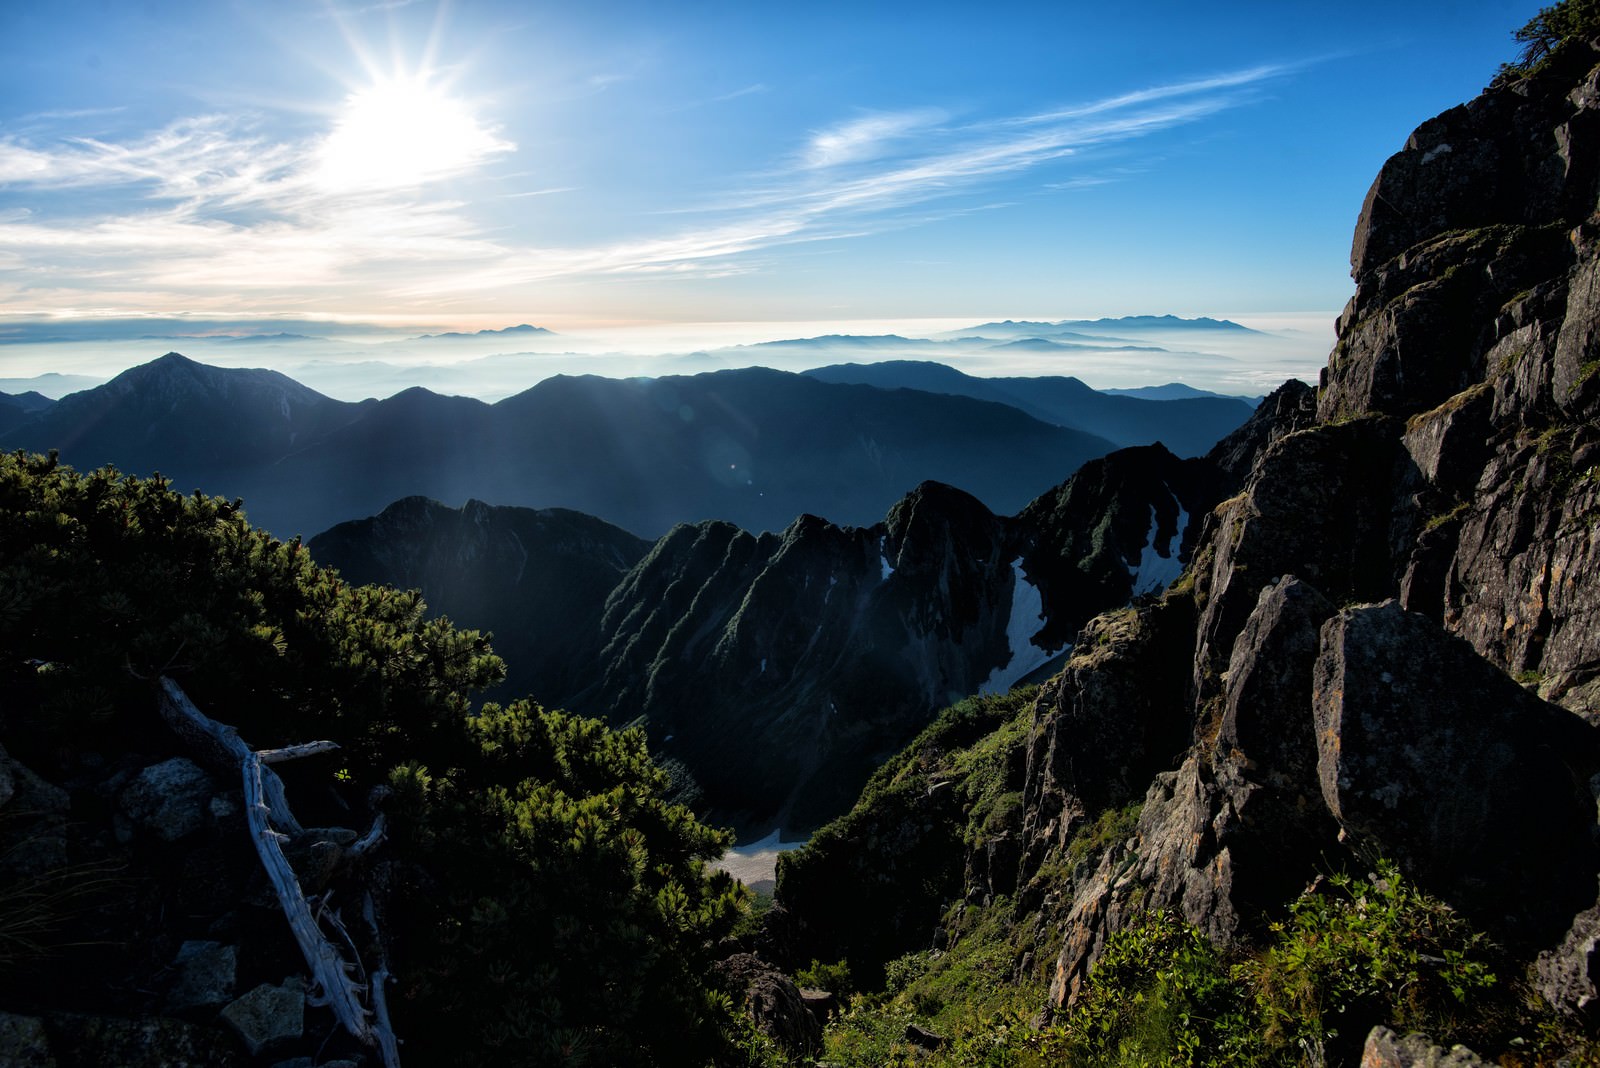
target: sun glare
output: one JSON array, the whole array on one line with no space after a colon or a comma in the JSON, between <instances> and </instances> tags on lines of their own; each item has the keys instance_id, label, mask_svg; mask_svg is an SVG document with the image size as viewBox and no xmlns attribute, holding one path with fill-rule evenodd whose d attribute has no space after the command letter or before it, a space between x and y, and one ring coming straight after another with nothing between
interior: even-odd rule
<instances>
[{"instance_id":1,"label":"sun glare","mask_svg":"<svg viewBox=\"0 0 1600 1068\"><path fill-rule=\"evenodd\" d=\"M388 78L352 93L341 107L334 128L321 146L315 175L319 184L334 191L406 188L465 171L492 155L515 148L481 123L466 104L420 76Z\"/></svg>"}]
</instances>

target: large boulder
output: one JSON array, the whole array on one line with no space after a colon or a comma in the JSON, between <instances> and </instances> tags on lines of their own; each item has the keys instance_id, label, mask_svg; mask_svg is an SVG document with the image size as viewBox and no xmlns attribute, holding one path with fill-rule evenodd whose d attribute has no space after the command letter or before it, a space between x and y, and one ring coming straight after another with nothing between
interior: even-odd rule
<instances>
[{"instance_id":1,"label":"large boulder","mask_svg":"<svg viewBox=\"0 0 1600 1068\"><path fill-rule=\"evenodd\" d=\"M143 769L122 791L119 798L121 811L134 825L167 841L175 841L199 830L207 824L210 811L209 802L216 787L209 775L192 761L182 757L175 757Z\"/></svg>"},{"instance_id":2,"label":"large boulder","mask_svg":"<svg viewBox=\"0 0 1600 1068\"><path fill-rule=\"evenodd\" d=\"M1464 1046L1456 1045L1448 1049L1435 1045L1427 1036L1418 1034L1401 1035L1386 1027L1378 1026L1368 1034L1359 1068L1488 1068L1489 1064Z\"/></svg>"},{"instance_id":3,"label":"large boulder","mask_svg":"<svg viewBox=\"0 0 1600 1068\"><path fill-rule=\"evenodd\" d=\"M1391 857L1417 881L1501 937L1542 947L1561 937L1576 913L1592 902L1600 857L1594 842L1595 802L1588 783L1600 767L1600 730L1530 694L1432 621L1391 601L1344 610L1323 627L1313 694L1321 791L1329 810L1359 846Z\"/></svg>"},{"instance_id":4,"label":"large boulder","mask_svg":"<svg viewBox=\"0 0 1600 1068\"><path fill-rule=\"evenodd\" d=\"M821 1047L821 1024L799 988L781 971L752 954L740 953L717 964L718 980L732 993L759 1030L791 1054L803 1055L816 1052Z\"/></svg>"},{"instance_id":5,"label":"large boulder","mask_svg":"<svg viewBox=\"0 0 1600 1068\"><path fill-rule=\"evenodd\" d=\"M233 1027L253 1055L260 1055L282 1047L301 1037L304 1032L305 990L301 980L292 977L280 985L261 984L223 1008L220 1017Z\"/></svg>"}]
</instances>

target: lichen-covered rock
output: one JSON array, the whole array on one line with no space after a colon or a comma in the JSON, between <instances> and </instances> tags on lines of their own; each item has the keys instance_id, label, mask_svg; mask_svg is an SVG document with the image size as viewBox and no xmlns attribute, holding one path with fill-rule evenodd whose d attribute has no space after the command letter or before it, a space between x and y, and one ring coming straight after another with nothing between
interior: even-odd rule
<instances>
[{"instance_id":1,"label":"lichen-covered rock","mask_svg":"<svg viewBox=\"0 0 1600 1068\"><path fill-rule=\"evenodd\" d=\"M258 1055L300 1037L304 1030L305 991L301 980L292 977L280 985L262 984L221 1009L221 1018L235 1030L253 1055Z\"/></svg>"},{"instance_id":2,"label":"lichen-covered rock","mask_svg":"<svg viewBox=\"0 0 1600 1068\"><path fill-rule=\"evenodd\" d=\"M1363 419L1344 424L1322 426L1281 437L1262 456L1244 492L1218 506L1208 523L1206 537L1195 559L1195 596L1200 612L1193 666L1193 688L1202 705L1217 696L1237 638L1264 588L1283 574L1296 574L1332 598L1366 600L1389 596L1399 569L1391 539L1393 502L1392 481L1399 462L1399 424L1388 419Z\"/></svg>"},{"instance_id":3,"label":"lichen-covered rock","mask_svg":"<svg viewBox=\"0 0 1600 1068\"><path fill-rule=\"evenodd\" d=\"M1453 560L1443 588L1443 622L1470 643L1478 652L1511 673L1528 673L1541 683L1541 693L1575 712L1600 712L1594 684L1600 676L1600 592L1593 577L1600 574L1600 543L1591 526L1600 509L1600 480L1573 471L1573 454L1591 439L1592 429L1555 429L1507 449L1486 467L1472 504L1462 520Z\"/></svg>"},{"instance_id":4,"label":"lichen-covered rock","mask_svg":"<svg viewBox=\"0 0 1600 1068\"><path fill-rule=\"evenodd\" d=\"M797 986L778 969L751 954L738 954L721 962L716 966L720 983L730 991L759 1030L792 1054L800 1056L820 1049L822 1029L820 1021Z\"/></svg>"},{"instance_id":5,"label":"lichen-covered rock","mask_svg":"<svg viewBox=\"0 0 1600 1068\"><path fill-rule=\"evenodd\" d=\"M1073 899L1058 922L1064 939L1052 979L1051 996L1055 1005L1070 1004L1081 990L1108 937L1142 914L1169 910L1223 944L1301 890L1337 831L1317 797L1316 741L1311 712L1312 677L1320 625L1335 609L1307 584L1288 578L1265 588L1240 634L1225 681L1224 717L1215 743L1193 748L1178 770L1157 774L1142 803L1135 836L1126 843L1110 843L1092 875L1075 883Z\"/></svg>"},{"instance_id":6,"label":"lichen-covered rock","mask_svg":"<svg viewBox=\"0 0 1600 1068\"><path fill-rule=\"evenodd\" d=\"M1321 801L1317 769L1318 751L1312 709L1313 671L1319 653L1321 624L1336 613L1335 605L1309 584L1289 576L1265 588L1235 643L1224 685L1223 715L1210 758L1227 793L1228 819L1221 824L1232 870L1230 893L1235 911L1252 916L1270 913L1301 891L1335 839L1336 828Z\"/></svg>"},{"instance_id":7,"label":"lichen-covered rock","mask_svg":"<svg viewBox=\"0 0 1600 1068\"><path fill-rule=\"evenodd\" d=\"M51 1052L44 1022L41 1018L0 1012L0 1063L11 1068L57 1068L57 1061Z\"/></svg>"},{"instance_id":8,"label":"lichen-covered rock","mask_svg":"<svg viewBox=\"0 0 1600 1068\"><path fill-rule=\"evenodd\" d=\"M1566 1013L1590 1021L1600 1012L1600 898L1596 903L1575 916L1571 926L1558 945L1541 953L1534 964L1533 975L1535 988L1551 1004Z\"/></svg>"},{"instance_id":9,"label":"lichen-covered rock","mask_svg":"<svg viewBox=\"0 0 1600 1068\"><path fill-rule=\"evenodd\" d=\"M177 977L167 996L168 1011L181 1013L186 1010L217 1008L233 999L237 968L237 947L211 941L187 941L182 944L174 961Z\"/></svg>"},{"instance_id":10,"label":"lichen-covered rock","mask_svg":"<svg viewBox=\"0 0 1600 1068\"><path fill-rule=\"evenodd\" d=\"M144 769L120 792L119 801L122 813L137 826L167 841L175 841L203 828L208 823L209 803L216 787L209 775L193 762L183 757L175 757Z\"/></svg>"},{"instance_id":11,"label":"lichen-covered rock","mask_svg":"<svg viewBox=\"0 0 1600 1068\"><path fill-rule=\"evenodd\" d=\"M1400 1035L1387 1027L1379 1026L1370 1031L1364 1047L1360 1068L1489 1068L1489 1064L1464 1046L1456 1045L1446 1049L1432 1043L1426 1036L1418 1034Z\"/></svg>"},{"instance_id":12,"label":"lichen-covered rock","mask_svg":"<svg viewBox=\"0 0 1600 1068\"><path fill-rule=\"evenodd\" d=\"M1501 309L1516 296L1565 273L1573 258L1564 227L1491 226L1473 230L1441 232L1358 277L1357 291L1339 321L1338 341L1323 373L1318 413L1325 420L1375 413L1406 417L1431 408L1484 379L1486 353L1496 340Z\"/></svg>"},{"instance_id":13,"label":"lichen-covered rock","mask_svg":"<svg viewBox=\"0 0 1600 1068\"><path fill-rule=\"evenodd\" d=\"M1600 856L1594 844L1595 804L1587 783L1600 768L1600 730L1534 697L1433 622L1392 602L1344 610L1324 626L1313 694L1322 796L1344 830L1364 846L1396 860L1409 875L1492 931L1539 947L1558 939L1574 914L1592 901Z\"/></svg>"},{"instance_id":14,"label":"lichen-covered rock","mask_svg":"<svg viewBox=\"0 0 1600 1068\"><path fill-rule=\"evenodd\" d=\"M1118 808L1142 797L1153 773L1172 768L1190 740L1190 720L1184 684L1189 655L1192 620L1185 602L1180 600L1101 616L1085 627L1062 674L1045 686L1037 702L1024 782L1023 883L1051 852L1064 848L1084 821L1109 808Z\"/></svg>"}]
</instances>

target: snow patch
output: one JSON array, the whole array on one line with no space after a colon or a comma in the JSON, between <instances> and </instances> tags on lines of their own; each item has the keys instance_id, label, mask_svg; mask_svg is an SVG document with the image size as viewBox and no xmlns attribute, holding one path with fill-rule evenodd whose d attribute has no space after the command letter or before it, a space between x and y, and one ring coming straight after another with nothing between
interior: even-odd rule
<instances>
[{"instance_id":1,"label":"snow patch","mask_svg":"<svg viewBox=\"0 0 1600 1068\"><path fill-rule=\"evenodd\" d=\"M764 674L766 670L767 664L767 658L762 658L760 662L760 672L758 673Z\"/></svg>"},{"instance_id":2,"label":"snow patch","mask_svg":"<svg viewBox=\"0 0 1600 1068\"><path fill-rule=\"evenodd\" d=\"M828 587L824 597L824 604L827 604L831 598L831 594L834 588L837 584L837 579L836 575L830 575L829 580Z\"/></svg>"},{"instance_id":3,"label":"snow patch","mask_svg":"<svg viewBox=\"0 0 1600 1068\"><path fill-rule=\"evenodd\" d=\"M758 841L735 845L720 858L709 865L713 868L725 871L754 889L770 891L774 885L776 861L779 854L799 848L805 844L805 839L785 840L781 827Z\"/></svg>"},{"instance_id":4,"label":"snow patch","mask_svg":"<svg viewBox=\"0 0 1600 1068\"><path fill-rule=\"evenodd\" d=\"M887 559L885 546L886 540L886 536L880 536L880 540L879 547L880 553L881 575L880 582L885 581L894 573L894 568Z\"/></svg>"},{"instance_id":5,"label":"snow patch","mask_svg":"<svg viewBox=\"0 0 1600 1068\"><path fill-rule=\"evenodd\" d=\"M1183 567L1178 554L1190 518L1176 495L1171 496L1179 511L1175 532L1168 540L1164 550L1158 546L1159 523L1155 506L1151 504L1151 526L1138 563L1129 569L1133 595L1162 592L1181 575Z\"/></svg>"},{"instance_id":6,"label":"snow patch","mask_svg":"<svg viewBox=\"0 0 1600 1068\"><path fill-rule=\"evenodd\" d=\"M995 694L1008 692L1020 679L1049 661L1060 650L1046 650L1030 641L1040 630L1044 617L1041 592L1025 577L1020 556L1011 563L1014 576L1010 616L1006 632L1010 656L1003 665L995 668L979 688L979 694Z\"/></svg>"}]
</instances>

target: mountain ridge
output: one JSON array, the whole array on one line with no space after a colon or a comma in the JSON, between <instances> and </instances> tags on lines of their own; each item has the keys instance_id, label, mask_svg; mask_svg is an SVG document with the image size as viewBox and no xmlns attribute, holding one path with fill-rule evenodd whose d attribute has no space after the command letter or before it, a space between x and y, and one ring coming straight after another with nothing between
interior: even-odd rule
<instances>
[{"instance_id":1,"label":"mountain ridge","mask_svg":"<svg viewBox=\"0 0 1600 1068\"><path fill-rule=\"evenodd\" d=\"M411 495L574 508L653 536L680 522L721 515L753 530L784 528L796 513L811 512L849 523L873 522L907 487L927 477L970 487L1001 511L1013 511L1087 460L1116 446L1101 435L1018 414L1014 400L920 393L893 396L865 387L821 383L785 372L748 369L638 380L561 375L493 404L436 394L417 386L382 401L335 402L275 372L216 368L172 354L0 429L5 446L58 451L81 468L113 463L130 472L159 472L182 485L249 499L255 520L282 533L313 532Z\"/></svg>"}]
</instances>

